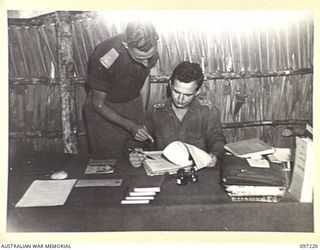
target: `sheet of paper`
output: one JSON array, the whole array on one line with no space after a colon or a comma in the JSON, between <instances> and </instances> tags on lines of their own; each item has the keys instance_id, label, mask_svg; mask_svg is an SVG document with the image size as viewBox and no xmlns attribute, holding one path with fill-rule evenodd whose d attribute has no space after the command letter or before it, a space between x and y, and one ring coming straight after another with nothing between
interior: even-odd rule
<instances>
[{"instance_id":1,"label":"sheet of paper","mask_svg":"<svg viewBox=\"0 0 320 250\"><path fill-rule=\"evenodd\" d=\"M186 146L193 159L196 166L196 170L199 170L207 166L208 166L211 161L211 158L209 154L203 150L193 145L192 145L185 143Z\"/></svg>"},{"instance_id":2,"label":"sheet of paper","mask_svg":"<svg viewBox=\"0 0 320 250\"><path fill-rule=\"evenodd\" d=\"M18 202L15 206L18 207L34 207L51 206L55 206L64 205L77 179L68 179L66 180L35 180L29 187L23 196Z\"/></svg>"},{"instance_id":3,"label":"sheet of paper","mask_svg":"<svg viewBox=\"0 0 320 250\"><path fill-rule=\"evenodd\" d=\"M175 141L166 146L166 147L163 151L163 155L170 161L173 163L182 167L188 166L192 165L192 161L189 160L189 153L188 149L184 143L180 141Z\"/></svg>"},{"instance_id":4,"label":"sheet of paper","mask_svg":"<svg viewBox=\"0 0 320 250\"><path fill-rule=\"evenodd\" d=\"M265 159L253 159L247 158L249 159L246 159L251 167L264 168L270 168L270 166L269 162Z\"/></svg>"},{"instance_id":5,"label":"sheet of paper","mask_svg":"<svg viewBox=\"0 0 320 250\"><path fill-rule=\"evenodd\" d=\"M275 152L274 153L267 156L270 161L272 162L279 163L283 162L287 162L291 160L291 152L290 148L275 148Z\"/></svg>"},{"instance_id":6,"label":"sheet of paper","mask_svg":"<svg viewBox=\"0 0 320 250\"><path fill-rule=\"evenodd\" d=\"M122 179L81 179L79 180L78 180L75 186L76 187L89 187L106 186L121 186L122 182Z\"/></svg>"}]
</instances>

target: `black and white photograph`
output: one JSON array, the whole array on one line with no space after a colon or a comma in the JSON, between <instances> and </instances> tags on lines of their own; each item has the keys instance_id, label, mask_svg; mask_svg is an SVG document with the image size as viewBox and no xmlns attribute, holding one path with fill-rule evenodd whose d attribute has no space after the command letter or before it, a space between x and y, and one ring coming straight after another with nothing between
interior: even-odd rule
<instances>
[{"instance_id":1,"label":"black and white photograph","mask_svg":"<svg viewBox=\"0 0 320 250\"><path fill-rule=\"evenodd\" d=\"M8 164L7 168L6 233L13 233L206 232L315 233L314 205L315 161L315 148L313 140L314 44L314 12L302 10L148 10L53 10L49 11L12 9L7 11L8 97Z\"/></svg>"}]
</instances>

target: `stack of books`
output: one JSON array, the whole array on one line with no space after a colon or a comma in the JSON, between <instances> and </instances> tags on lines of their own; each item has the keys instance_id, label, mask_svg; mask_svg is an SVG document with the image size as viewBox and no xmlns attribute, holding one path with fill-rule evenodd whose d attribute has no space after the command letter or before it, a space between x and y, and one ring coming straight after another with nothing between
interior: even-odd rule
<instances>
[{"instance_id":1,"label":"stack of books","mask_svg":"<svg viewBox=\"0 0 320 250\"><path fill-rule=\"evenodd\" d=\"M161 190L161 186L165 178L165 175L157 176L139 176L133 184L129 188L128 192L127 192L125 197L122 201L121 199L121 204L147 204L154 200L156 196Z\"/></svg>"},{"instance_id":2,"label":"stack of books","mask_svg":"<svg viewBox=\"0 0 320 250\"><path fill-rule=\"evenodd\" d=\"M290 162L288 157L284 157L280 160L273 155L276 153L276 149L268 145L257 138L252 139L226 144L225 149L232 154L224 159L221 178L225 190L232 201L242 201L247 202L251 201L256 202L278 202L285 194L290 181ZM275 157L270 157L274 161L271 161L268 156L273 156Z\"/></svg>"}]
</instances>

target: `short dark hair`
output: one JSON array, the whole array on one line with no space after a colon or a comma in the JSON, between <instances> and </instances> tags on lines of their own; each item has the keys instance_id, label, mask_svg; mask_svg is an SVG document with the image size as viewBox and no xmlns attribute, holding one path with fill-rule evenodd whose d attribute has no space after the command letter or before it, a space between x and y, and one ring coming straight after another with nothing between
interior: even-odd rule
<instances>
[{"instance_id":1,"label":"short dark hair","mask_svg":"<svg viewBox=\"0 0 320 250\"><path fill-rule=\"evenodd\" d=\"M202 70L199 64L197 63L193 63L186 61L184 61L177 65L172 74L170 78L170 84L172 84L174 80L178 80L182 82L188 83L193 81L197 81L197 86L196 90L199 90L203 83L204 77Z\"/></svg>"},{"instance_id":2,"label":"short dark hair","mask_svg":"<svg viewBox=\"0 0 320 250\"><path fill-rule=\"evenodd\" d=\"M159 38L157 33L154 27L151 22L132 21L127 24L125 35L126 35L126 39L125 37L126 42L130 48L136 48L141 51L145 51L144 52L148 51L153 47L157 45L158 38Z\"/></svg>"}]
</instances>

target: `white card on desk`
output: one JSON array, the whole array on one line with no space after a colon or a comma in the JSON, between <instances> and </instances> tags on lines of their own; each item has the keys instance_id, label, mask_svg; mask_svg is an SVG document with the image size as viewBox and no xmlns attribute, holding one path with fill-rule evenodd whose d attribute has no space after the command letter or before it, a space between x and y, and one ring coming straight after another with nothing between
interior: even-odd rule
<instances>
[{"instance_id":1,"label":"white card on desk","mask_svg":"<svg viewBox=\"0 0 320 250\"><path fill-rule=\"evenodd\" d=\"M76 184L75 187L89 187L106 186L113 187L117 186L121 186L122 182L122 179L79 179Z\"/></svg>"},{"instance_id":2,"label":"white card on desk","mask_svg":"<svg viewBox=\"0 0 320 250\"><path fill-rule=\"evenodd\" d=\"M35 180L29 187L23 196L18 202L15 206L18 207L33 207L52 206L56 206L63 205L66 201L77 179L67 179L65 180Z\"/></svg>"}]
</instances>

